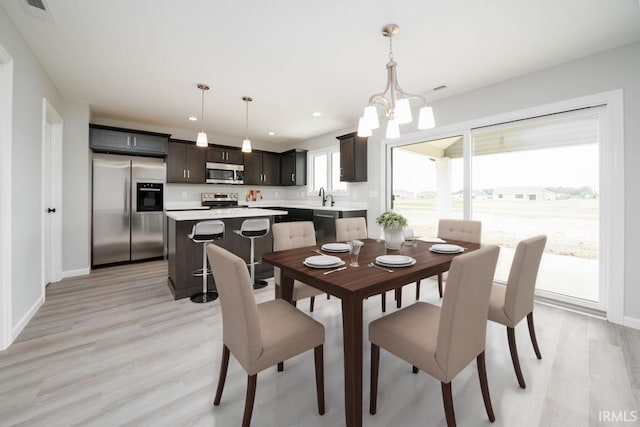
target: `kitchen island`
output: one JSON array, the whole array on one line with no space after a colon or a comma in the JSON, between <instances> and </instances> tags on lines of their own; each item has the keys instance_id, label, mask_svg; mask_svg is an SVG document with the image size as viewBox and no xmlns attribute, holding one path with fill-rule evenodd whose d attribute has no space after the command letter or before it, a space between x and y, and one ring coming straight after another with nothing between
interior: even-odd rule
<instances>
[{"instance_id":1,"label":"kitchen island","mask_svg":"<svg viewBox=\"0 0 640 427\"><path fill-rule=\"evenodd\" d=\"M248 218L269 218L272 224L275 216L287 215L287 211L270 209L252 208L225 208L215 209L175 211L167 212L167 251L169 274L168 286L176 299L188 297L202 290L202 276L194 276L193 272L202 268L202 244L193 242L188 236L196 222L208 220L222 220L225 224L225 235L223 239L217 240L216 244L241 257L248 263L250 259L250 240L237 234L233 230L239 230L243 221ZM273 239L270 231L266 236L255 240L255 259L260 260L262 253L271 252ZM273 277L273 267L266 264L257 264L256 269L256 278ZM209 275L208 289L212 289L213 279Z\"/></svg>"}]
</instances>

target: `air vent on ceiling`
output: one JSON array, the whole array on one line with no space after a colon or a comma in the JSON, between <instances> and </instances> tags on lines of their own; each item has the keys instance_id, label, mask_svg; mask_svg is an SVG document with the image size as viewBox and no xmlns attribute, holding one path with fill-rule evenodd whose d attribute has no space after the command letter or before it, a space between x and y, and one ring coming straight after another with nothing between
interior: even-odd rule
<instances>
[{"instance_id":1,"label":"air vent on ceiling","mask_svg":"<svg viewBox=\"0 0 640 427\"><path fill-rule=\"evenodd\" d=\"M21 0L20 3L23 9L27 15L47 21L55 24L55 19L52 12L49 0Z\"/></svg>"},{"instance_id":2,"label":"air vent on ceiling","mask_svg":"<svg viewBox=\"0 0 640 427\"><path fill-rule=\"evenodd\" d=\"M436 91L441 90L447 88L447 86L445 85L441 85L432 89L434 90L432 91Z\"/></svg>"},{"instance_id":3,"label":"air vent on ceiling","mask_svg":"<svg viewBox=\"0 0 640 427\"><path fill-rule=\"evenodd\" d=\"M29 5L31 6L42 10L45 11L47 10L42 0L26 0Z\"/></svg>"}]
</instances>

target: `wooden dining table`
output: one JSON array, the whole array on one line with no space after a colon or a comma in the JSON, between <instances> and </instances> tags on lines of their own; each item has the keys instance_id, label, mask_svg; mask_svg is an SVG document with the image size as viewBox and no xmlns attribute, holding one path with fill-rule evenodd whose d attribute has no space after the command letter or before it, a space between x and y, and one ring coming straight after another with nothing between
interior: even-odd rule
<instances>
[{"instance_id":1,"label":"wooden dining table","mask_svg":"<svg viewBox=\"0 0 640 427\"><path fill-rule=\"evenodd\" d=\"M318 250L319 246L310 246L262 254L262 261L281 268L280 297L291 303L294 279L300 281L340 299L342 304L344 360L344 382L346 427L358 427L362 426L363 350L363 300L370 296L401 287L407 284L448 271L451 261L457 254L446 254L434 253L429 248L434 244L418 240L414 246L404 246L401 251L386 250L384 241L372 239L365 239L358 258L359 267L349 267L349 253L325 253L329 255L336 255L346 261L346 269L325 274L330 269L312 268L306 266L302 263L307 257L317 255L313 250ZM416 259L416 264L406 267L390 267L391 272L368 266L378 255L402 254ZM448 240L447 243L456 244L465 248L464 253L479 249L482 244Z\"/></svg>"}]
</instances>

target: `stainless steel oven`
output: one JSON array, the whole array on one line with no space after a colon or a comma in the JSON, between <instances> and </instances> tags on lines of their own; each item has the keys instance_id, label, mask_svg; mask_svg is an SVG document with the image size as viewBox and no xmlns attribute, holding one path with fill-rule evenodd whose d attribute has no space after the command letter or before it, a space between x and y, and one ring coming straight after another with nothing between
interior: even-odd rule
<instances>
[{"instance_id":1,"label":"stainless steel oven","mask_svg":"<svg viewBox=\"0 0 640 427\"><path fill-rule=\"evenodd\" d=\"M206 162L206 183L223 184L244 184L244 165L230 164Z\"/></svg>"}]
</instances>

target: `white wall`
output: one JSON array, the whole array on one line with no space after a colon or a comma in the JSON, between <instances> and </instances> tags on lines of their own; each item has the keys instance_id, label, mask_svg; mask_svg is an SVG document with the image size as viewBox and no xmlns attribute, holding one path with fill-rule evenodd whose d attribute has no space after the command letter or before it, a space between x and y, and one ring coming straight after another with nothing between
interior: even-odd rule
<instances>
[{"instance_id":1,"label":"white wall","mask_svg":"<svg viewBox=\"0 0 640 427\"><path fill-rule=\"evenodd\" d=\"M12 198L11 202L12 222L12 276L11 280L13 313L12 320L14 330L25 323L43 299L42 290L42 278L40 266L42 262L40 249L42 244L41 219L42 214L41 205L41 174L40 167L42 159L41 146L42 99L46 98L56 111L62 111L62 103L61 96L36 58L21 36L4 9L0 6L0 39L4 47L14 60L14 71L12 134Z\"/></svg>"},{"instance_id":2,"label":"white wall","mask_svg":"<svg viewBox=\"0 0 640 427\"><path fill-rule=\"evenodd\" d=\"M65 100L62 112L64 119L63 168L62 175L62 276L67 277L88 274L90 270L91 236L91 152L89 148L89 130L88 126L90 113L88 104Z\"/></svg>"}]
</instances>

